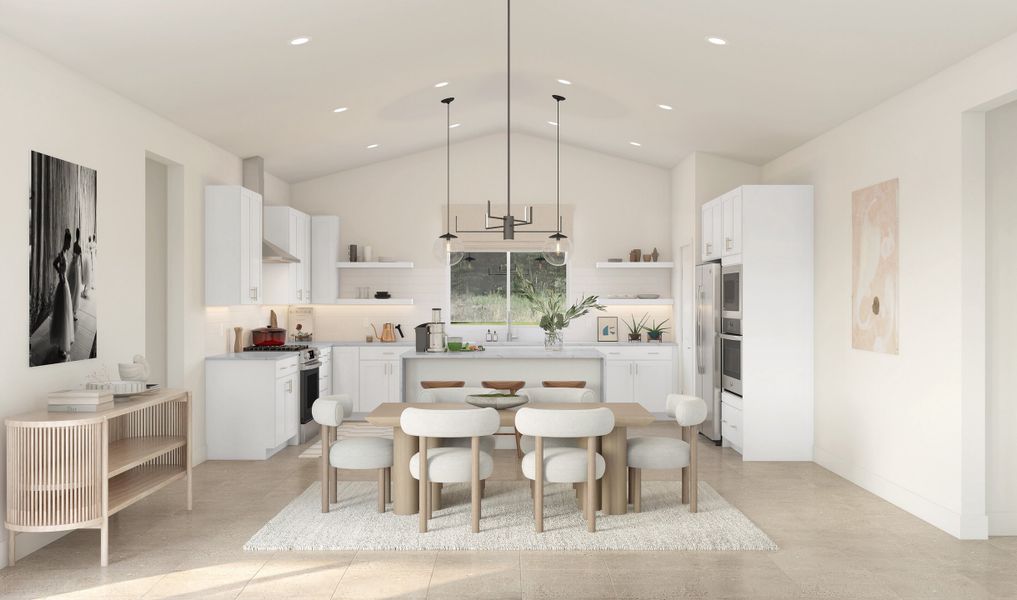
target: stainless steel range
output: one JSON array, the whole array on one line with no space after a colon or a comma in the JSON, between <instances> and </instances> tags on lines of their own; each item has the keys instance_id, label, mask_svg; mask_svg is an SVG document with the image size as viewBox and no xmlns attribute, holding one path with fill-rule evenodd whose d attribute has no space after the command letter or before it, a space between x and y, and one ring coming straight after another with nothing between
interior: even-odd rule
<instances>
[{"instance_id":1,"label":"stainless steel range","mask_svg":"<svg viewBox=\"0 0 1017 600\"><path fill-rule=\"evenodd\" d=\"M300 424L298 430L298 441L301 445L318 434L320 430L314 423L311 410L312 405L319 396L319 385L320 351L316 347L306 344L288 344L271 346L253 346L245 347L243 351L266 352L299 352L298 366L299 372Z\"/></svg>"}]
</instances>

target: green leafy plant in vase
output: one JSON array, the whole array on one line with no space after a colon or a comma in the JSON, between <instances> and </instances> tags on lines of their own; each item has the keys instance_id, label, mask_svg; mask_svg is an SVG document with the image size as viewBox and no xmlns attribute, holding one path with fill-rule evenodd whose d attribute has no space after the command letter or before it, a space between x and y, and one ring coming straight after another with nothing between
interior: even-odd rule
<instances>
[{"instance_id":1,"label":"green leafy plant in vase","mask_svg":"<svg viewBox=\"0 0 1017 600\"><path fill-rule=\"evenodd\" d=\"M669 319L665 319L658 324L655 320L649 326L645 327L647 333L648 341L652 341L661 342L664 334L671 330L670 328L665 326Z\"/></svg>"},{"instance_id":2,"label":"green leafy plant in vase","mask_svg":"<svg viewBox=\"0 0 1017 600\"><path fill-rule=\"evenodd\" d=\"M604 311L605 307L598 303L599 298L595 295L587 296L569 307L565 308L565 299L564 294L551 292L537 293L529 281L523 280L519 294L531 304L534 311L539 317L539 325L545 333L545 350L560 351L563 347L563 331L573 320L586 315L592 310Z\"/></svg>"},{"instance_id":3,"label":"green leafy plant in vase","mask_svg":"<svg viewBox=\"0 0 1017 600\"><path fill-rule=\"evenodd\" d=\"M630 315L631 321L623 321L629 330L628 335L629 342L637 342L642 340L642 331L646 329L646 322L648 318L648 314L644 314L642 318L637 322L634 315Z\"/></svg>"}]
</instances>

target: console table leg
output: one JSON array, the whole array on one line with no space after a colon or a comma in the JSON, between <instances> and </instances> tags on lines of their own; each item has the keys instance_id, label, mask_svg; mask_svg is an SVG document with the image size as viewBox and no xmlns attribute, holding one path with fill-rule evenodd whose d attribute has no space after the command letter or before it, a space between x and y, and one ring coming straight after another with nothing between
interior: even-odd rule
<instances>
[{"instance_id":1,"label":"console table leg","mask_svg":"<svg viewBox=\"0 0 1017 600\"><path fill-rule=\"evenodd\" d=\"M108 518L103 518L100 530L100 565L105 568L109 563L108 556Z\"/></svg>"},{"instance_id":2,"label":"console table leg","mask_svg":"<svg viewBox=\"0 0 1017 600\"><path fill-rule=\"evenodd\" d=\"M16 559L16 555L15 542L16 535L15 531L11 530L9 531L8 552L8 566L13 567L15 566Z\"/></svg>"}]
</instances>

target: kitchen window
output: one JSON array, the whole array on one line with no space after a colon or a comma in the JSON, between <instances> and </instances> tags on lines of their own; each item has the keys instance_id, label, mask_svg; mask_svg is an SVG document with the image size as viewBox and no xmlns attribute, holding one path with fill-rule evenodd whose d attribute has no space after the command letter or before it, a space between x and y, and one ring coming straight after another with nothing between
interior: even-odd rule
<instances>
[{"instance_id":1,"label":"kitchen window","mask_svg":"<svg viewBox=\"0 0 1017 600\"><path fill-rule=\"evenodd\" d=\"M528 301L521 297L520 292L526 284L532 285L537 294L556 294L565 297L567 267L549 265L540 252L513 252L468 252L462 261L451 268L450 287L451 323L465 325L538 325L539 318Z\"/></svg>"}]
</instances>

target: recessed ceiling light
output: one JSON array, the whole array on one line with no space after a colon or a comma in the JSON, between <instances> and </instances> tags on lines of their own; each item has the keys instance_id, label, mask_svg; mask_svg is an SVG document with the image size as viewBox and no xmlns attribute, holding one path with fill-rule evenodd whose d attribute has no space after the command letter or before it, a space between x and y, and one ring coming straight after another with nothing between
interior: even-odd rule
<instances>
[{"instance_id":1,"label":"recessed ceiling light","mask_svg":"<svg viewBox=\"0 0 1017 600\"><path fill-rule=\"evenodd\" d=\"M634 141L630 141L629 144L636 147L640 147L642 144L638 142Z\"/></svg>"},{"instance_id":2,"label":"recessed ceiling light","mask_svg":"<svg viewBox=\"0 0 1017 600\"><path fill-rule=\"evenodd\" d=\"M349 109L346 107L337 107L339 108L335 108L333 112L336 113L341 113L346 111Z\"/></svg>"},{"instance_id":3,"label":"recessed ceiling light","mask_svg":"<svg viewBox=\"0 0 1017 600\"><path fill-rule=\"evenodd\" d=\"M563 85L572 85L572 83L570 80L562 79L557 79L557 82Z\"/></svg>"},{"instance_id":4,"label":"recessed ceiling light","mask_svg":"<svg viewBox=\"0 0 1017 600\"><path fill-rule=\"evenodd\" d=\"M449 82L445 81L442 81L435 84L434 85L435 88L441 88L445 87L449 85Z\"/></svg>"},{"instance_id":5,"label":"recessed ceiling light","mask_svg":"<svg viewBox=\"0 0 1017 600\"><path fill-rule=\"evenodd\" d=\"M714 45L722 46L727 45L728 41L720 37L712 36L706 37L706 41Z\"/></svg>"},{"instance_id":6,"label":"recessed ceiling light","mask_svg":"<svg viewBox=\"0 0 1017 600\"><path fill-rule=\"evenodd\" d=\"M554 121L547 121L548 124L552 126L558 126L558 123Z\"/></svg>"},{"instance_id":7,"label":"recessed ceiling light","mask_svg":"<svg viewBox=\"0 0 1017 600\"><path fill-rule=\"evenodd\" d=\"M455 128L457 128L461 126L461 123L454 123L450 125L449 126L450 129Z\"/></svg>"},{"instance_id":8,"label":"recessed ceiling light","mask_svg":"<svg viewBox=\"0 0 1017 600\"><path fill-rule=\"evenodd\" d=\"M367 146L365 147L368 149L374 149L380 146L378 145L380 144L375 143Z\"/></svg>"},{"instance_id":9,"label":"recessed ceiling light","mask_svg":"<svg viewBox=\"0 0 1017 600\"><path fill-rule=\"evenodd\" d=\"M663 104L658 104L658 107L664 110L665 110L669 111L674 109L671 105Z\"/></svg>"},{"instance_id":10,"label":"recessed ceiling light","mask_svg":"<svg viewBox=\"0 0 1017 600\"><path fill-rule=\"evenodd\" d=\"M298 46L306 44L311 40L311 38L302 36L303 37L298 37L291 40L290 44L294 46Z\"/></svg>"}]
</instances>

